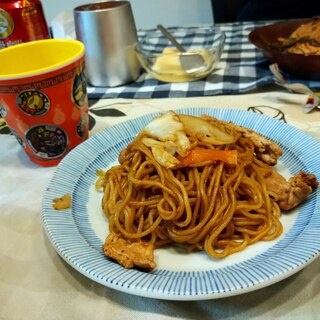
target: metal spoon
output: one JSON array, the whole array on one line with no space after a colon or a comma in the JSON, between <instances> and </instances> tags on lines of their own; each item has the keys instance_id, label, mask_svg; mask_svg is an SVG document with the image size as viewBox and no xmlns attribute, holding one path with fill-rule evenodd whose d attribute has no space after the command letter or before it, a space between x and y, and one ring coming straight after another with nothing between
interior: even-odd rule
<instances>
[{"instance_id":1,"label":"metal spoon","mask_svg":"<svg viewBox=\"0 0 320 320\"><path fill-rule=\"evenodd\" d=\"M185 53L187 54L184 54L180 55L180 61L183 68L187 73L191 73L205 67L205 62L202 56L202 55L196 53L188 54L187 52L182 46L175 38L165 27L160 24L157 27L170 42L177 48L179 52Z\"/></svg>"}]
</instances>

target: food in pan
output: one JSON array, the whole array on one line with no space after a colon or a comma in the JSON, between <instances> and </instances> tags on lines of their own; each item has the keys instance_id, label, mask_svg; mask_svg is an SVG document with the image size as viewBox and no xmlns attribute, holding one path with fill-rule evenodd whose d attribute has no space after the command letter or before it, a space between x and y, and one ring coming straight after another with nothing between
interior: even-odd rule
<instances>
[{"instance_id":1,"label":"food in pan","mask_svg":"<svg viewBox=\"0 0 320 320\"><path fill-rule=\"evenodd\" d=\"M119 164L111 168L100 178L98 183L103 189L102 208L109 221L109 233L103 246L104 254L117 261L126 268L138 267L147 270L155 269L154 249L167 245L183 247L189 252L202 250L214 258L223 258L259 241L270 241L280 236L283 230L280 218L282 211L287 211L299 205L318 185L315 175L301 171L288 180L278 173L275 166L283 151L279 145L250 129L205 115L196 117L170 111L153 119L119 155Z\"/></svg>"},{"instance_id":2,"label":"food in pan","mask_svg":"<svg viewBox=\"0 0 320 320\"><path fill-rule=\"evenodd\" d=\"M293 32L291 34L288 38L279 38L276 46L288 52L292 53L310 55L320 55L320 18L318 17L309 22L302 24Z\"/></svg>"}]
</instances>

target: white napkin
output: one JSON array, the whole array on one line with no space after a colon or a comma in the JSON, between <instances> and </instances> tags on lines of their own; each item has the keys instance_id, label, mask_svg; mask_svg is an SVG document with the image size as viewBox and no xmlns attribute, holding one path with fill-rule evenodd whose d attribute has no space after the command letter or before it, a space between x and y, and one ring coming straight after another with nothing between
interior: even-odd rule
<instances>
[{"instance_id":1,"label":"white napkin","mask_svg":"<svg viewBox=\"0 0 320 320\"><path fill-rule=\"evenodd\" d=\"M311 112L316 107L320 108L320 100L318 95L305 85L300 83L288 83L281 73L279 69L278 64L273 64L269 67L276 79L276 83L281 86L292 92L296 93L300 93L309 95L309 97L305 105L304 106L304 112L307 113Z\"/></svg>"},{"instance_id":2,"label":"white napkin","mask_svg":"<svg viewBox=\"0 0 320 320\"><path fill-rule=\"evenodd\" d=\"M58 38L75 39L75 37L76 39L73 13L68 11L61 11L51 22L52 33L54 38Z\"/></svg>"}]
</instances>

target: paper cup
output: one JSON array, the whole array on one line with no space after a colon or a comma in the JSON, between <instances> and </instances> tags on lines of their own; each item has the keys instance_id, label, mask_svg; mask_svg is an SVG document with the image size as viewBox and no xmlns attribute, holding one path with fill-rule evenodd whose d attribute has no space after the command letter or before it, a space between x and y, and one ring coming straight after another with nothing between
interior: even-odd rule
<instances>
[{"instance_id":1,"label":"paper cup","mask_svg":"<svg viewBox=\"0 0 320 320\"><path fill-rule=\"evenodd\" d=\"M24 43L0 50L0 115L4 118L12 132L17 138L32 162L42 166L56 166L68 152L88 137L88 102L86 90L86 81L84 73L85 61L85 47L79 40L47 39Z\"/></svg>"}]
</instances>

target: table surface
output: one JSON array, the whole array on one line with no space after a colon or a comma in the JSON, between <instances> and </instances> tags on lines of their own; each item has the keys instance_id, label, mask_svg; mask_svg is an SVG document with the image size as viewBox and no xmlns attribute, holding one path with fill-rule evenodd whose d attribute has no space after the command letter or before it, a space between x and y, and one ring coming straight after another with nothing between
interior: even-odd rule
<instances>
[{"instance_id":1,"label":"table surface","mask_svg":"<svg viewBox=\"0 0 320 320\"><path fill-rule=\"evenodd\" d=\"M0 319L143 319L147 318L158 319L266 319L274 318L281 319L319 319L320 309L320 260L317 259L300 272L280 282L259 290L232 297L202 301L165 301L130 295L103 286L85 277L62 260L51 245L42 227L41 214L41 197L56 168L40 168L29 161L14 137L9 135L0 135L0 171L1 175L0 194L0 300ZM307 115L303 110L307 95L290 93L279 87L271 87L262 92L238 95L184 98L152 99L104 99L90 102L91 123L95 123L90 133L92 135L119 122L134 118L150 112L186 107L232 108L261 112L277 118L304 131L320 141L320 110L316 109Z\"/></svg>"},{"instance_id":2,"label":"table surface","mask_svg":"<svg viewBox=\"0 0 320 320\"><path fill-rule=\"evenodd\" d=\"M135 296L108 288L89 279L74 269L58 255L47 237L42 225L41 204L43 194L56 168L43 168L31 163L16 140L0 122L0 302L0 319L124 319L209 319L320 319L320 259L316 260L291 277L262 289L232 297L201 301L167 301ZM308 99L308 95L291 93L282 87L274 85L274 79L268 68L268 63L259 51L248 42L247 35L258 23L239 23L219 26L227 35L226 46L218 68L213 76L205 80L189 84L167 84L158 82L143 75L134 83L118 88L94 88L88 86L90 126L90 136L112 125L150 113L180 108L195 107L238 109L262 113L283 121L305 132L320 142L320 109L316 108L311 113L305 113L304 105ZM320 87L319 82L312 85Z\"/></svg>"}]
</instances>

